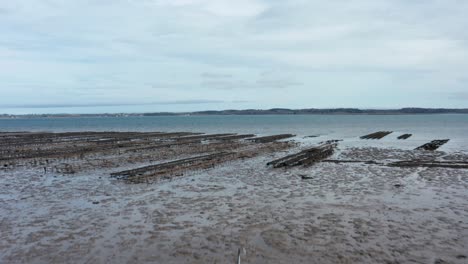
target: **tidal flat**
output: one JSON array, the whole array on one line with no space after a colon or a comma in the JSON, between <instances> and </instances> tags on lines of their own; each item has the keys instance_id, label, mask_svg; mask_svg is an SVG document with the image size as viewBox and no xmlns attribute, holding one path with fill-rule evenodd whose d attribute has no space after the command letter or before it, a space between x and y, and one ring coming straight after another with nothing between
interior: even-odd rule
<instances>
[{"instance_id":1,"label":"tidal flat","mask_svg":"<svg viewBox=\"0 0 468 264\"><path fill-rule=\"evenodd\" d=\"M300 137L290 134L262 135L229 133L209 134L185 132L80 132L55 133L37 132L0 132L0 263L237 263L240 259L242 263L466 263L468 258L468 153L461 151L438 151L438 144L446 140L437 138L417 148L400 147L412 137L405 135L404 139L387 140L381 147L378 143L382 138L394 135L389 131L377 131L352 140L317 137Z\"/></svg>"}]
</instances>

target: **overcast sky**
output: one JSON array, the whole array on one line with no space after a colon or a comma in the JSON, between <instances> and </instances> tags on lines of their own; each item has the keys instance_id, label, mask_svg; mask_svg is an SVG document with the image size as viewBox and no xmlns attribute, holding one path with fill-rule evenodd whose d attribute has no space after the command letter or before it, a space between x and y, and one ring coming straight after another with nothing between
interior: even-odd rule
<instances>
[{"instance_id":1,"label":"overcast sky","mask_svg":"<svg viewBox=\"0 0 468 264\"><path fill-rule=\"evenodd\" d=\"M104 112L188 111L209 109L289 107L296 108L357 107L362 108L437 107L468 107L468 0L203 0L0 0L0 113Z\"/></svg>"}]
</instances>

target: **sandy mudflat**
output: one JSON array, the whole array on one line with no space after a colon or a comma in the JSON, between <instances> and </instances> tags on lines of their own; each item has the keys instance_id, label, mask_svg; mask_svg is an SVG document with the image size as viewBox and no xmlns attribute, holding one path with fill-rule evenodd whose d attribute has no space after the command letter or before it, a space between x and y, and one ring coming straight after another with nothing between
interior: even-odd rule
<instances>
[{"instance_id":1,"label":"sandy mudflat","mask_svg":"<svg viewBox=\"0 0 468 264\"><path fill-rule=\"evenodd\" d=\"M286 154L285 150L260 155L250 159L229 161L210 169L188 172L184 176L149 184L131 184L109 177L112 168L89 169L72 174L53 172L45 173L36 167L25 166L0 170L0 263L236 263L239 248L243 249L240 263L468 263L468 170L440 168L401 168L359 163L321 163L305 168L272 169L264 164ZM421 156L443 159L448 157L467 161L468 155L461 153L421 152L363 147L340 147L334 158L383 161ZM302 147L294 146L288 152Z\"/></svg>"}]
</instances>

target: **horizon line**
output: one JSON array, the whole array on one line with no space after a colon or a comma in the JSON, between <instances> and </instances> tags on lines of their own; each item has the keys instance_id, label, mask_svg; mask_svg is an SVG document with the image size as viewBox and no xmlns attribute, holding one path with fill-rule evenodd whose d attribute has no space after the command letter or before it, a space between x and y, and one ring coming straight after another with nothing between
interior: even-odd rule
<instances>
[{"instance_id":1,"label":"horizon line","mask_svg":"<svg viewBox=\"0 0 468 264\"><path fill-rule=\"evenodd\" d=\"M244 113L244 115L265 115L269 111L274 112L278 111L290 112L288 113L270 113L273 114L296 114L292 112L300 112L299 115L303 114L307 115L318 114L324 115L325 114L375 114L374 111L385 113L387 111L396 114L427 114L460 113L460 114L467 113L468 115L468 108L452 108L436 107L432 108L420 107L384 108L359 108L347 107L325 108L288 108L274 107L276 108L260 109L249 108L245 109L234 109L212 110L188 111L183 111L179 112L175 111L138 112L117 112L113 113L109 112L93 113L39 113L17 114L0 113L0 117L26 117L30 116L34 117L47 116L99 116L105 116L128 115L132 116L149 115L213 115L217 113L227 115L236 115L236 112L246 112L250 111L258 113ZM335 111L328 113L326 111Z\"/></svg>"}]
</instances>

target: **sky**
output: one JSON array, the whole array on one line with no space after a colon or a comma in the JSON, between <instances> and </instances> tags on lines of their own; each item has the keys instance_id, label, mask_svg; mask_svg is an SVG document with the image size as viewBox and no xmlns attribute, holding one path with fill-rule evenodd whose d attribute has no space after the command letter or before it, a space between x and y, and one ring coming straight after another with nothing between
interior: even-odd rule
<instances>
[{"instance_id":1,"label":"sky","mask_svg":"<svg viewBox=\"0 0 468 264\"><path fill-rule=\"evenodd\" d=\"M330 108L341 107L374 108L427 107L468 108L468 1L462 0L196 0L0 0L0 113L18 114L35 113L78 113L187 111L233 109L302 108Z\"/></svg>"}]
</instances>

